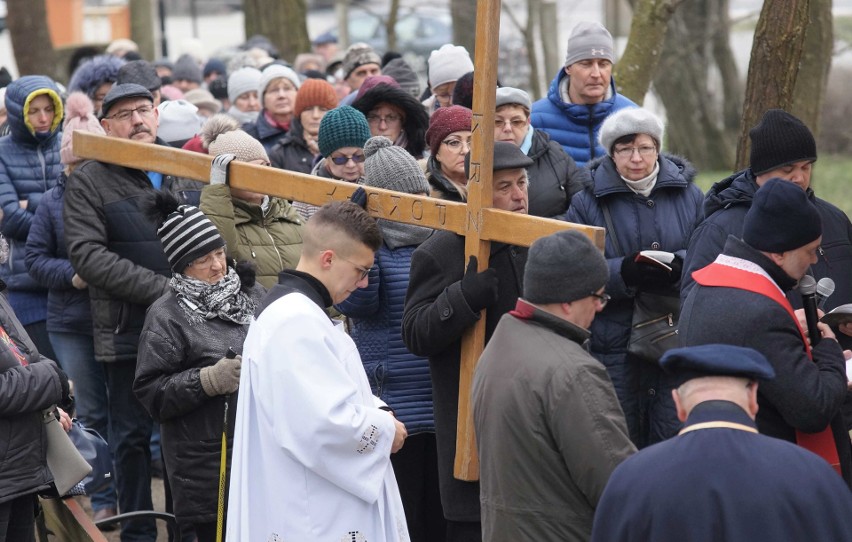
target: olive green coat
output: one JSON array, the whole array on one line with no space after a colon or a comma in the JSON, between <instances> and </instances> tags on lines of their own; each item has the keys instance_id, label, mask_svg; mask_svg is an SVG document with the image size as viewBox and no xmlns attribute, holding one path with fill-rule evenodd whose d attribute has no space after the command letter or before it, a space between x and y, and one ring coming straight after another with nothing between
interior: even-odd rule
<instances>
[{"instance_id":1,"label":"olive green coat","mask_svg":"<svg viewBox=\"0 0 852 542\"><path fill-rule=\"evenodd\" d=\"M270 198L268 209L265 215L260 205L246 202L238 199L232 199L229 186L222 184L204 186L201 192L200 209L215 224L227 245L228 257L240 261L252 261L257 269L257 280L267 289L278 283L278 273L285 268L295 268L299 259L302 243L302 231L303 220L289 202L275 197Z\"/></svg>"}]
</instances>

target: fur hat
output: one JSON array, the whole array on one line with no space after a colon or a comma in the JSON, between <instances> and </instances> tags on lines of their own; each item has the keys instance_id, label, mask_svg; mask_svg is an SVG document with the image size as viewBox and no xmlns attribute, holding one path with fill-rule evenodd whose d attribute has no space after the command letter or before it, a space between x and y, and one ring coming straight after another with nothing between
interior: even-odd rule
<instances>
[{"instance_id":1,"label":"fur hat","mask_svg":"<svg viewBox=\"0 0 852 542\"><path fill-rule=\"evenodd\" d=\"M93 99L98 88L105 83L115 83L120 69L125 63L122 59L112 55L98 55L85 61L74 71L69 82L68 88L69 94L77 91L85 93L91 99Z\"/></svg>"},{"instance_id":2,"label":"fur hat","mask_svg":"<svg viewBox=\"0 0 852 542\"><path fill-rule=\"evenodd\" d=\"M421 193L430 194L430 185L426 179L423 171L415 159L403 148L395 145L387 138L383 136L377 136L369 139L364 146L365 162L365 176L364 185L413 194Z\"/></svg>"},{"instance_id":3,"label":"fur hat","mask_svg":"<svg viewBox=\"0 0 852 542\"><path fill-rule=\"evenodd\" d=\"M365 43L360 42L350 45L347 49L342 62L343 78L346 80L357 67L367 64L375 64L381 67L381 58L374 50L374 49Z\"/></svg>"},{"instance_id":4,"label":"fur hat","mask_svg":"<svg viewBox=\"0 0 852 542\"><path fill-rule=\"evenodd\" d=\"M437 50L431 51L428 61L428 77L431 88L435 88L443 84L456 81L465 74L473 70L474 66L469 53L464 47L450 44L445 44Z\"/></svg>"},{"instance_id":5,"label":"fur hat","mask_svg":"<svg viewBox=\"0 0 852 542\"><path fill-rule=\"evenodd\" d=\"M235 155L238 161L249 162L256 160L262 160L267 163L269 162L268 156L262 144L256 139L242 130L233 130L219 134L211 140L208 146L208 151L211 156L216 156L222 154L231 154Z\"/></svg>"},{"instance_id":6,"label":"fur hat","mask_svg":"<svg viewBox=\"0 0 852 542\"><path fill-rule=\"evenodd\" d=\"M743 224L743 241L756 250L772 253L781 253L802 247L818 239L822 234L821 218L819 212L802 189L794 183L778 178L771 178L757 190Z\"/></svg>"},{"instance_id":7,"label":"fur hat","mask_svg":"<svg viewBox=\"0 0 852 542\"><path fill-rule=\"evenodd\" d=\"M353 107L344 105L328 111L319 124L318 144L321 155L327 157L336 150L346 147L357 147L362 148L371 136L369 125L363 113Z\"/></svg>"},{"instance_id":8,"label":"fur hat","mask_svg":"<svg viewBox=\"0 0 852 542\"><path fill-rule=\"evenodd\" d=\"M635 134L646 134L653 138L661 148L664 135L664 124L660 118L646 109L637 107L632 107L619 110L606 118L601 126L599 133L599 141L609 156L612 156L612 147L615 141L624 136Z\"/></svg>"},{"instance_id":9,"label":"fur hat","mask_svg":"<svg viewBox=\"0 0 852 542\"><path fill-rule=\"evenodd\" d=\"M228 97L229 101L233 103L243 94L250 91L257 91L262 77L260 70L250 67L244 67L232 72L228 78L227 87Z\"/></svg>"},{"instance_id":10,"label":"fur hat","mask_svg":"<svg viewBox=\"0 0 852 542\"><path fill-rule=\"evenodd\" d=\"M472 112L470 109L456 105L438 108L432 115L430 119L429 127L426 133L426 139L433 157L437 154L442 141L450 134L459 131L470 131L472 127Z\"/></svg>"},{"instance_id":11,"label":"fur hat","mask_svg":"<svg viewBox=\"0 0 852 542\"><path fill-rule=\"evenodd\" d=\"M568 41L566 57L564 65L568 66L582 60L599 58L614 61L613 48L613 39L609 31L601 23L584 21L577 24L572 31Z\"/></svg>"},{"instance_id":12,"label":"fur hat","mask_svg":"<svg viewBox=\"0 0 852 542\"><path fill-rule=\"evenodd\" d=\"M817 157L816 144L813 134L803 122L794 116L780 109L771 109L766 111L759 123L749 131L751 143L750 164L753 174L758 175L800 161L816 161Z\"/></svg>"},{"instance_id":13,"label":"fur hat","mask_svg":"<svg viewBox=\"0 0 852 542\"><path fill-rule=\"evenodd\" d=\"M83 160L74 155L72 146L73 132L79 130L101 135L105 134L95 114L92 102L86 94L78 91L70 94L66 101L65 111L66 115L64 120L60 154L62 164L69 166L77 164Z\"/></svg>"},{"instance_id":14,"label":"fur hat","mask_svg":"<svg viewBox=\"0 0 852 542\"><path fill-rule=\"evenodd\" d=\"M564 230L536 240L530 247L524 272L523 291L523 299L536 304L567 303L587 297L599 290L608 282L609 270L605 257L584 234L574 230Z\"/></svg>"},{"instance_id":15,"label":"fur hat","mask_svg":"<svg viewBox=\"0 0 852 542\"><path fill-rule=\"evenodd\" d=\"M188 101L182 99L162 102L157 108L159 112L159 124L157 135L168 143L179 147L200 132L203 120L198 116L198 108Z\"/></svg>"},{"instance_id":16,"label":"fur hat","mask_svg":"<svg viewBox=\"0 0 852 542\"><path fill-rule=\"evenodd\" d=\"M185 80L200 84L203 82L203 78L202 71L194 57L188 54L184 54L178 58L172 71L172 81L178 81Z\"/></svg>"},{"instance_id":17,"label":"fur hat","mask_svg":"<svg viewBox=\"0 0 852 542\"><path fill-rule=\"evenodd\" d=\"M293 84L296 89L300 88L301 82L297 73L290 68L281 64L272 64L263 69L260 80L257 87L259 100L263 103L264 94L268 86L273 80L281 78L287 79Z\"/></svg>"},{"instance_id":18,"label":"fur hat","mask_svg":"<svg viewBox=\"0 0 852 542\"><path fill-rule=\"evenodd\" d=\"M316 106L329 110L334 109L338 103L338 99L334 88L331 84L324 80L316 79L308 79L302 85L297 92L294 109L294 115L297 117L306 110Z\"/></svg>"}]
</instances>

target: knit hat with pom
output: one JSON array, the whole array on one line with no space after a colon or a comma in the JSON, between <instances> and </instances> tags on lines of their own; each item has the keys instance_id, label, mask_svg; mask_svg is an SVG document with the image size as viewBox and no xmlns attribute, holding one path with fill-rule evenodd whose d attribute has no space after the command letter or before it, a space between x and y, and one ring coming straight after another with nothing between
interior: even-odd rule
<instances>
[{"instance_id":1,"label":"knit hat with pom","mask_svg":"<svg viewBox=\"0 0 852 542\"><path fill-rule=\"evenodd\" d=\"M211 117L205 122L199 135L201 139L202 147L206 151L209 147L210 143L216 139L221 134L231 131L238 130L241 126L240 122L229 114L221 113Z\"/></svg>"},{"instance_id":2,"label":"knit hat with pom","mask_svg":"<svg viewBox=\"0 0 852 542\"><path fill-rule=\"evenodd\" d=\"M334 109L338 103L338 99L334 88L331 84L324 80L318 79L307 79L298 90L295 101L294 112L295 116L299 116L302 112L315 106L318 106L327 110Z\"/></svg>"},{"instance_id":3,"label":"knit hat with pom","mask_svg":"<svg viewBox=\"0 0 852 542\"><path fill-rule=\"evenodd\" d=\"M413 157L402 147L393 145L391 140L383 136L377 136L369 139L364 146L365 162L365 176L364 185L413 194L424 193L429 195L430 187L421 168Z\"/></svg>"},{"instance_id":4,"label":"knit hat with pom","mask_svg":"<svg viewBox=\"0 0 852 542\"><path fill-rule=\"evenodd\" d=\"M324 116L320 124L318 136L318 146L323 157L327 157L335 150L346 147L357 147L362 148L371 136L369 125L363 113L350 106L342 106L331 110Z\"/></svg>"},{"instance_id":5,"label":"knit hat with pom","mask_svg":"<svg viewBox=\"0 0 852 542\"><path fill-rule=\"evenodd\" d=\"M69 166L76 164L84 160L73 155L72 140L73 132L77 130L85 131L104 136L104 132L94 112L93 104L87 95L82 92L72 92L66 100L66 116L64 120L60 154L62 164Z\"/></svg>"},{"instance_id":6,"label":"knit hat with pom","mask_svg":"<svg viewBox=\"0 0 852 542\"><path fill-rule=\"evenodd\" d=\"M270 162L268 156L262 144L257 140L242 130L233 130L217 135L208 145L209 155L214 156L222 154L231 154L235 155L238 161L249 162L256 160L262 160L266 163Z\"/></svg>"},{"instance_id":7,"label":"knit hat with pom","mask_svg":"<svg viewBox=\"0 0 852 542\"><path fill-rule=\"evenodd\" d=\"M431 115L429 128L426 133L426 139L433 157L437 154L442 142L449 134L459 131L470 131L472 123L472 111L464 107L456 105L448 107L442 107L438 109Z\"/></svg>"}]
</instances>

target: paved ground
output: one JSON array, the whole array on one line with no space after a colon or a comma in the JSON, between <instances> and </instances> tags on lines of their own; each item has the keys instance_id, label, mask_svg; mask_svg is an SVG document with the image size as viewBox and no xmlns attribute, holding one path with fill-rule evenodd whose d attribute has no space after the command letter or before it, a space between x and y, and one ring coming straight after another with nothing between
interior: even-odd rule
<instances>
[{"instance_id":1,"label":"paved ground","mask_svg":"<svg viewBox=\"0 0 852 542\"><path fill-rule=\"evenodd\" d=\"M165 511L165 504L163 487L163 483L161 479L154 479L152 482L152 494L155 511ZM164 522L158 520L158 535L157 542L166 542L168 538ZM107 538L110 542L120 542L119 529L104 533ZM91 518L92 511L89 505L89 501L88 497L77 497L77 498Z\"/></svg>"}]
</instances>

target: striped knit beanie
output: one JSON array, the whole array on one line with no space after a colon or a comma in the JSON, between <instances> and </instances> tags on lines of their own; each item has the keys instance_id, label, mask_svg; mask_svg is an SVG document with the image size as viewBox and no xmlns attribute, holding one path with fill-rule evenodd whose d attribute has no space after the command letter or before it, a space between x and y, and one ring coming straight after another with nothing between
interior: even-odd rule
<instances>
[{"instance_id":1,"label":"striped knit beanie","mask_svg":"<svg viewBox=\"0 0 852 542\"><path fill-rule=\"evenodd\" d=\"M332 152L345 147L357 147L362 148L371 136L369 125L363 113L350 106L340 106L326 113L321 121L318 136L318 146L323 157L328 157Z\"/></svg>"},{"instance_id":2,"label":"striped knit beanie","mask_svg":"<svg viewBox=\"0 0 852 542\"><path fill-rule=\"evenodd\" d=\"M224 240L213 223L196 207L188 205L180 205L175 212L170 213L157 231L167 257L174 272L181 273L194 260L207 254L212 251L225 246Z\"/></svg>"}]
</instances>

